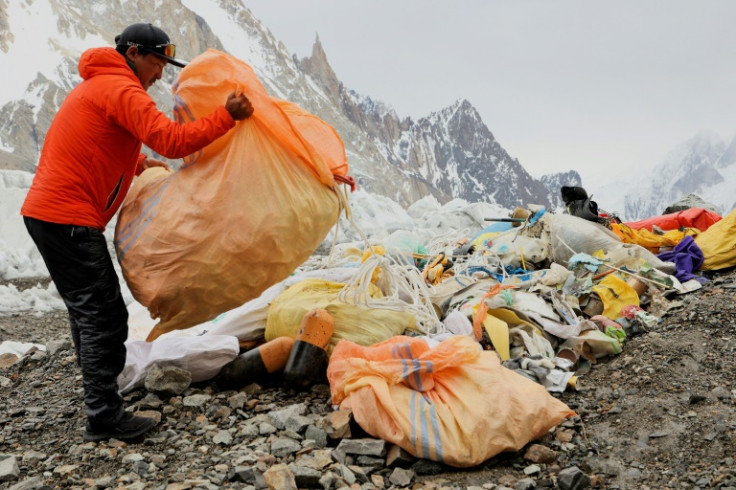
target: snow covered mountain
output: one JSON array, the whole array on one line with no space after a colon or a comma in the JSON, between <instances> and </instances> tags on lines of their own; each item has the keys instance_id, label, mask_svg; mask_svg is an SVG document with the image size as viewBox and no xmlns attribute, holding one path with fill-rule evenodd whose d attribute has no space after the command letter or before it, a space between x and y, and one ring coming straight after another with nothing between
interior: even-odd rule
<instances>
[{"instance_id":1,"label":"snow covered mountain","mask_svg":"<svg viewBox=\"0 0 736 490\"><path fill-rule=\"evenodd\" d=\"M363 189L388 197L405 207L429 194L443 203L459 197L471 202L495 203L508 208L533 203L555 208L561 205L558 189L551 189L528 173L518 160L508 154L486 126L473 106L464 99L420 119L402 118L387 104L356 93L343 85L332 69L317 37L311 57L298 60L253 16L241 0L162 0L155 2L72 0L61 2L50 0L36 0L25 2L0 2L0 70L3 74L3 90L0 96L0 169L13 169L34 172L45 134L53 117L68 91L79 81L76 65L80 54L87 48L111 44L115 35L131 22L151 19L169 33L177 44L179 58L190 59L209 48L223 50L251 64L270 94L296 103L333 125L345 143L352 174ZM170 88L178 71L170 67L159 83L150 91L162 110L171 110ZM119 12L135 11L135 18L127 18Z\"/></svg>"},{"instance_id":2,"label":"snow covered mountain","mask_svg":"<svg viewBox=\"0 0 736 490\"><path fill-rule=\"evenodd\" d=\"M628 219L639 219L662 214L668 206L684 196L694 194L716 207L720 214L726 214L736 207L736 196L734 184L736 180L736 136L727 147L720 136L710 131L703 131L673 149L660 164L656 166L649 172L635 179L642 184L631 187L625 195L623 206L624 216Z\"/></svg>"},{"instance_id":3,"label":"snow covered mountain","mask_svg":"<svg viewBox=\"0 0 736 490\"><path fill-rule=\"evenodd\" d=\"M244 0L165 0L143 3L132 0L52 0L0 1L0 71L3 85L0 94L0 168L34 172L41 146L52 119L65 96L79 80L76 64L82 51L91 47L111 45L114 36L132 21L151 20L168 31L178 46L178 56L188 60L210 48L223 50L251 64L270 94L296 103L333 125L345 142L352 175L365 191L390 198L405 208L428 195L443 203L459 198L471 202L488 202L509 209L531 203L561 209L559 190L561 185L583 185L602 207L630 220L662 213L667 205L692 192L728 211L734 208L733 184L736 180L736 138L727 146L716 134L703 132L674 150L651 174L644 171L619 183L607 181L583 183L575 170L534 178L495 138L474 107L459 94L455 103L416 120L398 115L389 104L346 88L329 64L327 55L317 37L311 55L301 60L291 54L245 6ZM173 101L170 92L178 70L170 67L150 92L162 110L170 112ZM134 18L120 14L134 11Z\"/></svg>"}]
</instances>

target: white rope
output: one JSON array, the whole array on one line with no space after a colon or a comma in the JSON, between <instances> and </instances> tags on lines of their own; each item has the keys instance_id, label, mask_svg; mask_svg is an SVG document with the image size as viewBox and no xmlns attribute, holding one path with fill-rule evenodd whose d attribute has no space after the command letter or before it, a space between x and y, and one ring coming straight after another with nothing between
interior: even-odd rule
<instances>
[{"instance_id":1,"label":"white rope","mask_svg":"<svg viewBox=\"0 0 736 490\"><path fill-rule=\"evenodd\" d=\"M470 228L466 228L458 231L449 231L444 234L435 237L425 246L428 254L433 256L446 251L448 247L456 247L459 239L458 237L464 237L469 234Z\"/></svg>"},{"instance_id":2,"label":"white rope","mask_svg":"<svg viewBox=\"0 0 736 490\"><path fill-rule=\"evenodd\" d=\"M410 312L415 318L419 332L429 335L445 332L445 327L437 316L431 301L429 290L420 272L413 266L408 267L398 263L389 256L374 254L367 258L353 277L343 288L338 295L339 300L348 303L374 308ZM377 284L384 296L376 299L369 294L369 286L374 273L379 268Z\"/></svg>"}]
</instances>

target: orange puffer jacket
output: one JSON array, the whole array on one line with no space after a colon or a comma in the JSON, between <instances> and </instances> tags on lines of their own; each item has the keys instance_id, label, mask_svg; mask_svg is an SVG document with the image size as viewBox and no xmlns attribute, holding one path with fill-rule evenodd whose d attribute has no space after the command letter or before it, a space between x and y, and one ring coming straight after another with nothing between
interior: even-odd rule
<instances>
[{"instance_id":1,"label":"orange puffer jacket","mask_svg":"<svg viewBox=\"0 0 736 490\"><path fill-rule=\"evenodd\" d=\"M134 176L140 173L140 164L145 156L140 153L142 143L167 158L181 158L197 151L226 133L235 123L223 104L210 115L193 122L181 124L174 122L159 110L123 57L112 48L94 48L84 52L79 62L79 73L84 80L69 93L47 133L34 180L21 210L22 215L54 223L87 226L103 230L124 200Z\"/></svg>"}]
</instances>

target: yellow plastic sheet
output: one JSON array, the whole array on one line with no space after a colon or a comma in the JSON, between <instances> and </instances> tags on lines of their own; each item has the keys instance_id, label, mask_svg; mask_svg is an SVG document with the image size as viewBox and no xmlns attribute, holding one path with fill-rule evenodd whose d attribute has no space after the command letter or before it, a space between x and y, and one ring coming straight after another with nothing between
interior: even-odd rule
<instances>
[{"instance_id":1,"label":"yellow plastic sheet","mask_svg":"<svg viewBox=\"0 0 736 490\"><path fill-rule=\"evenodd\" d=\"M656 234L645 228L636 230L622 223L611 223L611 230L618 235L624 243L630 243L637 244L656 254L659 253L662 247L670 248L676 246L687 235L696 236L701 232L695 228L674 229L667 231L663 234Z\"/></svg>"},{"instance_id":2,"label":"yellow plastic sheet","mask_svg":"<svg viewBox=\"0 0 736 490\"><path fill-rule=\"evenodd\" d=\"M502 320L491 315L488 315L483 321L483 327L488 334L494 348L499 355L502 361L508 360L510 357L510 341L508 324Z\"/></svg>"},{"instance_id":3,"label":"yellow plastic sheet","mask_svg":"<svg viewBox=\"0 0 736 490\"><path fill-rule=\"evenodd\" d=\"M535 333L544 337L544 331L540 327L528 320L520 317L518 313L505 308L498 308L496 309L489 309L487 313L503 321L511 328L519 326L532 336Z\"/></svg>"},{"instance_id":4,"label":"yellow plastic sheet","mask_svg":"<svg viewBox=\"0 0 736 490\"><path fill-rule=\"evenodd\" d=\"M602 314L610 319L615 320L620 317L620 313L622 308L628 305L634 305L639 306L640 302L639 297L635 290L616 274L610 274L603 279L596 285L591 288L601 299L604 305L604 310Z\"/></svg>"}]
</instances>

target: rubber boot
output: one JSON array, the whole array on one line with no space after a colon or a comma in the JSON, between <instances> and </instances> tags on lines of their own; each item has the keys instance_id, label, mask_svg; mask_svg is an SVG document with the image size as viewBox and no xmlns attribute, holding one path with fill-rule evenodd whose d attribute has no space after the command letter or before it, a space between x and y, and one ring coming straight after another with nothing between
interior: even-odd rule
<instances>
[{"instance_id":1,"label":"rubber boot","mask_svg":"<svg viewBox=\"0 0 736 490\"><path fill-rule=\"evenodd\" d=\"M215 378L217 385L223 389L239 389L257 381L263 383L270 375L283 371L285 367L295 341L289 337L279 337L240 355L224 366Z\"/></svg>"},{"instance_id":2,"label":"rubber boot","mask_svg":"<svg viewBox=\"0 0 736 490\"><path fill-rule=\"evenodd\" d=\"M305 390L313 385L324 381L328 362L327 348L334 332L334 319L325 309L314 309L304 315L297 337L284 370L284 385L295 390Z\"/></svg>"}]
</instances>

